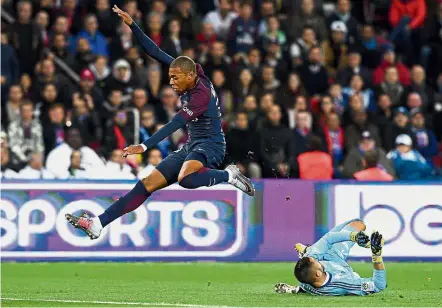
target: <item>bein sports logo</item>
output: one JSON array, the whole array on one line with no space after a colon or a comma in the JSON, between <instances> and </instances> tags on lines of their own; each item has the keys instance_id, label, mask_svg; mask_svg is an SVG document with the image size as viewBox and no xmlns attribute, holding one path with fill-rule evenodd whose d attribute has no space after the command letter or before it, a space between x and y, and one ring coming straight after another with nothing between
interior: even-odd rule
<instances>
[{"instance_id":1,"label":"bein sports logo","mask_svg":"<svg viewBox=\"0 0 442 308\"><path fill-rule=\"evenodd\" d=\"M1 241L2 255L8 257L25 257L26 251L41 252L41 257L53 257L56 253L69 252L71 257L82 257L85 247L91 247L88 255L96 257L173 257L226 257L235 254L242 246L242 214L238 214L237 208L242 211L242 204L235 206L216 200L206 201L198 200L186 202L172 201L154 201L146 202L135 211L122 219L118 219L104 229L99 239L92 241L77 230L68 225L63 216L67 213L76 213L86 210L94 215L100 215L108 205L93 198L73 201L65 205L58 203L57 199L42 197L19 204L2 195L0 208L3 213L0 222L2 226Z\"/></svg>"}]
</instances>

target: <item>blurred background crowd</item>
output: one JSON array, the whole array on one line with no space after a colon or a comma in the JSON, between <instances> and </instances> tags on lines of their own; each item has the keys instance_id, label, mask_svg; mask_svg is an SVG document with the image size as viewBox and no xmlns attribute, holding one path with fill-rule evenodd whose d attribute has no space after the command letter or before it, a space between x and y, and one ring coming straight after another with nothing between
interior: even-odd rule
<instances>
[{"instance_id":1,"label":"blurred background crowd","mask_svg":"<svg viewBox=\"0 0 442 308\"><path fill-rule=\"evenodd\" d=\"M148 57L140 48L131 31L110 9L115 4L127 11L154 42L172 56L185 55L202 64L219 97L227 143L226 164L234 162L250 177L318 179L345 178L391 180L426 180L440 178L442 126L442 2L433 0L342 0L334 1L312 0L59 0L2 0L1 59L1 177L29 179L129 179L145 177L170 153L187 141L186 130L179 131L143 155L121 159L123 147L144 141L172 118L181 105L179 97L168 85L167 69Z\"/></svg>"}]
</instances>

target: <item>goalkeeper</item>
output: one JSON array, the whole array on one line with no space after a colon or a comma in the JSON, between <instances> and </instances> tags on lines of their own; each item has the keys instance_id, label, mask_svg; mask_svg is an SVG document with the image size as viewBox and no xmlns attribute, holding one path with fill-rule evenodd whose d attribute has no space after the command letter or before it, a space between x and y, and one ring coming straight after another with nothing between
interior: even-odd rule
<instances>
[{"instance_id":1,"label":"goalkeeper","mask_svg":"<svg viewBox=\"0 0 442 308\"><path fill-rule=\"evenodd\" d=\"M285 283L279 283L274 286L277 293L289 293L293 294L302 293L308 293L314 295L336 296L341 295L366 295L380 292L386 288L386 272L382 257L382 252L383 242L382 235L375 231L370 237L364 233L366 227L363 221L355 219L335 227L318 241L313 245L308 247L302 244L296 244L295 247L299 254L300 258L295 267L294 274L297 279L300 283L300 286L292 286ZM362 247L371 248L372 254L372 261L374 270L372 278L362 278L347 264L346 260L354 243Z\"/></svg>"}]
</instances>

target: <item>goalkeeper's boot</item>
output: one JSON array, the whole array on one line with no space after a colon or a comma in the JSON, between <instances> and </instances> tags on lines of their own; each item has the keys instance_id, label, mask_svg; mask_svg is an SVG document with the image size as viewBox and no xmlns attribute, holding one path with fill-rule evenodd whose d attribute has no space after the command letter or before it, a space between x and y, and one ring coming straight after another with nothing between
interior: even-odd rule
<instances>
[{"instance_id":1,"label":"goalkeeper's boot","mask_svg":"<svg viewBox=\"0 0 442 308\"><path fill-rule=\"evenodd\" d=\"M288 284L284 283L277 283L274 287L275 292L279 294L296 294L301 292L301 290L300 286L292 286Z\"/></svg>"},{"instance_id":2,"label":"goalkeeper's boot","mask_svg":"<svg viewBox=\"0 0 442 308\"><path fill-rule=\"evenodd\" d=\"M82 215L78 217L71 214L66 214L65 217L70 224L79 229L85 232L90 238L91 239L96 239L100 236L102 228L98 218L91 218L88 214L84 213Z\"/></svg>"},{"instance_id":3,"label":"goalkeeper's boot","mask_svg":"<svg viewBox=\"0 0 442 308\"><path fill-rule=\"evenodd\" d=\"M298 252L298 256L299 258L303 258L306 252L306 250L308 246L305 245L300 243L296 243L298 244L294 244L296 245L294 246L296 251Z\"/></svg>"},{"instance_id":4,"label":"goalkeeper's boot","mask_svg":"<svg viewBox=\"0 0 442 308\"><path fill-rule=\"evenodd\" d=\"M252 183L249 178L248 178L241 173L239 169L236 165L230 165L225 168L229 175L229 179L228 182L232 185L249 195L253 197L255 193L255 189Z\"/></svg>"}]
</instances>

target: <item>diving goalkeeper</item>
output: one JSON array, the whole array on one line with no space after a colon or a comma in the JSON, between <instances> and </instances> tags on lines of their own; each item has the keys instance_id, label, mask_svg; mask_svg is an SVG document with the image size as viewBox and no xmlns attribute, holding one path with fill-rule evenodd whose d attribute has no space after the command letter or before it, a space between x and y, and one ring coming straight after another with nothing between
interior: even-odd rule
<instances>
[{"instance_id":1,"label":"diving goalkeeper","mask_svg":"<svg viewBox=\"0 0 442 308\"><path fill-rule=\"evenodd\" d=\"M300 282L300 286L294 286L284 283L279 283L274 286L277 293L288 293L292 294L303 293L308 293L314 295L336 296L343 295L358 295L362 296L374 293L378 293L386 288L386 272L382 257L382 252L383 242L382 235L375 231L370 237L364 233L366 227L363 221L355 219L335 227L312 246L306 246L302 244L296 244L295 247L299 254L300 258L295 267L294 274L298 281ZM362 278L347 264L346 260L352 247L356 242L360 247L371 248L372 254L372 261L374 270L372 278Z\"/></svg>"}]
</instances>

